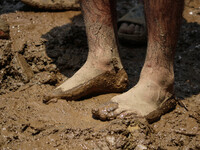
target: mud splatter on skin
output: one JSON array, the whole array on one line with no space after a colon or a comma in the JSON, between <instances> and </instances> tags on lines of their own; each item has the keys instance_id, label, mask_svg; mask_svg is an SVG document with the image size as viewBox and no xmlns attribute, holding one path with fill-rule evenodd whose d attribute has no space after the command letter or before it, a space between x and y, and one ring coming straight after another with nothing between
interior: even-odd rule
<instances>
[{"instance_id":1,"label":"mud splatter on skin","mask_svg":"<svg viewBox=\"0 0 200 150\"><path fill-rule=\"evenodd\" d=\"M11 41L5 40L0 40L0 119L0 149L7 148L14 149L32 149L34 148L43 149L132 149L140 147L151 149L200 149L199 141L200 137L200 94L200 82L199 78L200 74L199 66L200 54L199 56L200 45L200 28L198 23L188 23L184 21L180 34L175 61L175 93L181 100L184 107L177 105L176 109L170 113L164 116L157 122L152 124L148 124L143 120L137 120L130 118L126 118L123 120L116 120L109 122L102 122L92 118L91 109L111 99L115 94L102 95L74 102L59 101L47 105L42 103L42 99L43 93L47 93L64 80L65 80L81 67L87 57L87 41L84 27L79 19L80 12L55 12L22 11L14 12L13 10L15 5L23 10L23 4L17 1L14 2L7 0L5 4L0 7L1 17L7 20L10 26L11 32ZM130 81L130 87L137 82L142 65L144 61L145 47L133 48L127 47L120 45L120 51L124 67L128 73ZM13 67L18 65L13 62L14 55L18 53L22 55L34 73L34 75L27 84L23 79L23 72ZM122 15L130 5L127 2L126 7L119 5L118 10L123 7L119 15ZM194 9L189 5L184 9ZM74 22L72 24L69 18L73 18ZM4 13L11 10L12 13ZM123 0L119 4L125 3Z\"/></svg>"}]
</instances>

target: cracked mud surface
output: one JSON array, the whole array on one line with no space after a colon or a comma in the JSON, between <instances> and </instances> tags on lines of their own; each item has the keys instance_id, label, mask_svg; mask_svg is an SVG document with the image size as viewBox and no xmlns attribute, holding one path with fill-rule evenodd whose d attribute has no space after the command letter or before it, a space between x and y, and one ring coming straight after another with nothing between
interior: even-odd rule
<instances>
[{"instance_id":1,"label":"cracked mud surface","mask_svg":"<svg viewBox=\"0 0 200 150\"><path fill-rule=\"evenodd\" d=\"M112 93L88 98L78 101L73 101L69 102L61 100L53 101L47 105L42 102L43 95L57 86L72 75L82 66L86 59L88 49L84 26L80 11L47 12L30 8L16 0L4 0L0 2L0 18L7 20L10 26L11 40L0 40L0 148L5 150L10 149L14 150L20 149L24 150L35 149L56 149L60 150L71 149L101 149L106 150L111 149L178 149L200 149L200 60L200 5L198 0L186 0L183 25L182 26L175 59L175 86L176 96L181 100L182 104L177 105L176 109L165 115L157 122L150 124L141 119L137 120L130 117L122 120L116 120L108 122L102 122L92 118L91 109L110 100L116 94ZM138 81L140 71L144 61L146 46L135 47L131 46L120 45L120 52L123 64L129 76L130 82L129 88ZM122 16L132 4L124 1L119 1L119 4L124 4L118 6L119 16Z\"/></svg>"}]
</instances>

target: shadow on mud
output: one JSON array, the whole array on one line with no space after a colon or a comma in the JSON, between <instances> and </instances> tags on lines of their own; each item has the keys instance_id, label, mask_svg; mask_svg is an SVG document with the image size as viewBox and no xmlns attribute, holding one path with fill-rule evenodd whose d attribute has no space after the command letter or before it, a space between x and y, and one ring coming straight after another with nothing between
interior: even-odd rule
<instances>
[{"instance_id":1,"label":"shadow on mud","mask_svg":"<svg viewBox=\"0 0 200 150\"><path fill-rule=\"evenodd\" d=\"M41 37L47 40L46 45L45 43L46 48L46 52L47 56L51 58L61 73L68 77L72 76L79 68L83 65L87 58L88 48L87 39L84 26L77 26L72 23L66 25L54 28L50 31Z\"/></svg>"},{"instance_id":2,"label":"shadow on mud","mask_svg":"<svg viewBox=\"0 0 200 150\"><path fill-rule=\"evenodd\" d=\"M1 0L0 3L0 16L2 14L9 13L13 12L18 11L24 7L24 4L19 1L21 0Z\"/></svg>"},{"instance_id":3,"label":"shadow on mud","mask_svg":"<svg viewBox=\"0 0 200 150\"><path fill-rule=\"evenodd\" d=\"M200 93L200 66L200 52L200 25L197 23L187 23L184 19L181 29L178 43L177 48L177 50L175 58L175 89L177 96L181 98L190 97L191 95L195 95Z\"/></svg>"}]
</instances>

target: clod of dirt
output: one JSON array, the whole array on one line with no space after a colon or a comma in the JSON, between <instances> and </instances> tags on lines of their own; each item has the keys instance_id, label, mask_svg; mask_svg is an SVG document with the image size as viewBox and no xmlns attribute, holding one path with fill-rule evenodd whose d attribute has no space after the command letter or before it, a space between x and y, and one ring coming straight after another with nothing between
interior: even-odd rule
<instances>
[{"instance_id":1,"label":"clod of dirt","mask_svg":"<svg viewBox=\"0 0 200 150\"><path fill-rule=\"evenodd\" d=\"M24 57L20 54L17 53L17 55L16 53L12 61L13 66L16 71L18 71L19 74L21 74L22 80L26 83L30 81L30 80L34 75L33 71L32 71L30 66L26 61Z\"/></svg>"},{"instance_id":2,"label":"clod of dirt","mask_svg":"<svg viewBox=\"0 0 200 150\"><path fill-rule=\"evenodd\" d=\"M41 72L37 74L36 74L32 80L31 81L32 83L39 84L46 84L55 85L57 83L57 79L55 74L48 72Z\"/></svg>"}]
</instances>

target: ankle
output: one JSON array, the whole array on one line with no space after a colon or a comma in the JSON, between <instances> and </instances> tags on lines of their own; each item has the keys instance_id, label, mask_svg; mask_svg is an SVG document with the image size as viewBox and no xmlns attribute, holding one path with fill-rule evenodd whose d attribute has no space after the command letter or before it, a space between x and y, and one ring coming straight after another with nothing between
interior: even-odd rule
<instances>
[{"instance_id":1,"label":"ankle","mask_svg":"<svg viewBox=\"0 0 200 150\"><path fill-rule=\"evenodd\" d=\"M150 80L155 83L162 88L165 89L170 92L173 92L174 80L174 72L162 67L158 68L143 67L140 77L140 80Z\"/></svg>"},{"instance_id":2,"label":"ankle","mask_svg":"<svg viewBox=\"0 0 200 150\"><path fill-rule=\"evenodd\" d=\"M106 71L110 71L115 70L117 73L117 71L122 69L123 67L121 63L121 62L120 58L114 57L113 58L107 59L93 59L95 58L91 59L91 58L86 61L86 65L90 66L99 70Z\"/></svg>"}]
</instances>

